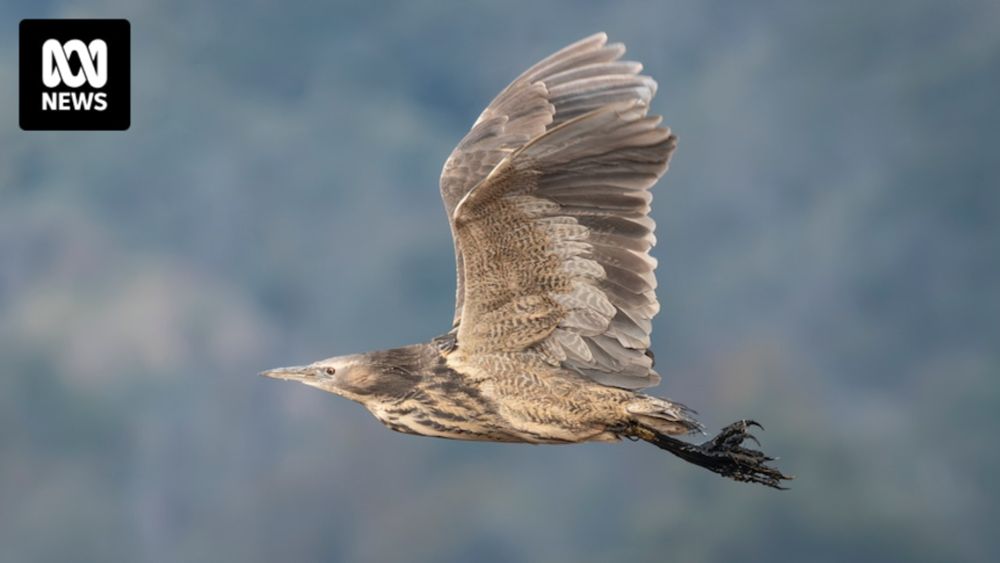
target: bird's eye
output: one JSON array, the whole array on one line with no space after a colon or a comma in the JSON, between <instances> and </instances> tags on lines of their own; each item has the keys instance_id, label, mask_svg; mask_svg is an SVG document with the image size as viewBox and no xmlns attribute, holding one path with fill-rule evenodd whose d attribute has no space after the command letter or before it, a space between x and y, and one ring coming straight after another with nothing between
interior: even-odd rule
<instances>
[{"instance_id":1,"label":"bird's eye","mask_svg":"<svg viewBox=\"0 0 1000 563\"><path fill-rule=\"evenodd\" d=\"M336 371L335 368L331 367L327 367L324 371L325 371L326 375L330 376L334 375Z\"/></svg>"}]
</instances>

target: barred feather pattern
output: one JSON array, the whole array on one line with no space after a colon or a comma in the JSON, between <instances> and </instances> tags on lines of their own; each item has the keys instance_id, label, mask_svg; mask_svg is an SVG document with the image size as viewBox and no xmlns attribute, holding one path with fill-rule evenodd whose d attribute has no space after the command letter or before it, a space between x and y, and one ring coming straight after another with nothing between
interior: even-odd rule
<instances>
[{"instance_id":1,"label":"barred feather pattern","mask_svg":"<svg viewBox=\"0 0 1000 563\"><path fill-rule=\"evenodd\" d=\"M453 218L455 209L461 199L492 172L504 159L545 133L576 117L612 104L639 100L647 104L656 93L656 83L651 77L639 75L643 65L637 62L620 60L626 50L621 43L607 44L607 34L598 33L570 45L539 62L523 73L494 98L445 162L440 181L441 194L449 219ZM464 258L458 244L454 222L450 223L455 240L457 281L454 326L461 322L464 299Z\"/></svg>"},{"instance_id":2,"label":"barred feather pattern","mask_svg":"<svg viewBox=\"0 0 1000 563\"><path fill-rule=\"evenodd\" d=\"M459 346L473 352L519 352L539 355L552 365L560 365L605 385L634 389L657 384L659 380L647 351L652 319L660 307L656 298L655 260L648 253L655 243L653 222L648 216L651 199L649 189L664 171L677 140L660 124L660 117L647 116L646 100L639 98L607 105L561 123L511 154L457 204L453 219L458 249L464 257L464 309L458 331Z\"/></svg>"}]
</instances>

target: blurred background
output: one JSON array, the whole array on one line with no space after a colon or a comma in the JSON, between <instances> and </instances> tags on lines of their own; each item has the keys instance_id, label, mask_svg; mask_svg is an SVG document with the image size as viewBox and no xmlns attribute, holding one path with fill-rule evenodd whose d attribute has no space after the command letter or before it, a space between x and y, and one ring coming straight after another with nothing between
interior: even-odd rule
<instances>
[{"instance_id":1,"label":"blurred background","mask_svg":"<svg viewBox=\"0 0 1000 563\"><path fill-rule=\"evenodd\" d=\"M1000 122L1000 4L993 2L608 2L268 2L7 0L0 10L0 346L0 562L429 561L1000 561L1000 448L1000 160L995 153ZM521 70L564 45L603 29L661 84L653 107L681 138L671 170L655 189L661 312L655 323L654 348L665 383L654 391L697 408L711 431L744 416L764 422L763 444L797 479L786 493L727 481L644 444L543 447L450 442L392 434L354 403L302 386L256 377L261 369L425 340L449 329L454 287L452 244L436 187L441 164L485 104ZM17 22L24 18L125 17L132 27L132 128L126 132L20 132L17 123Z\"/></svg>"}]
</instances>

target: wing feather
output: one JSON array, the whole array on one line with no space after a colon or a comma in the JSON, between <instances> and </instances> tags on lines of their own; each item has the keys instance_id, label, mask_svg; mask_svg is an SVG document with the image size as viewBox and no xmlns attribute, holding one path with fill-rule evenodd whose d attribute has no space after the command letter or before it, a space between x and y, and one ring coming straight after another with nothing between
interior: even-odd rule
<instances>
[{"instance_id":1,"label":"wing feather","mask_svg":"<svg viewBox=\"0 0 1000 563\"><path fill-rule=\"evenodd\" d=\"M459 347L473 353L512 352L540 355L546 362L572 369L603 384L628 388L646 387L659 382L648 351L651 320L660 308L656 298L655 260L647 253L655 243L648 190L664 172L677 141L655 116L646 117L649 98L656 89L643 80L591 80L591 68L576 68L561 72L581 94L574 102L599 100L600 106L547 130L505 157L457 202L451 215L457 249L464 262L464 300L458 332ZM627 100L605 101L610 92L627 92ZM615 86L595 96L589 95L598 83Z\"/></svg>"},{"instance_id":2,"label":"wing feather","mask_svg":"<svg viewBox=\"0 0 1000 563\"><path fill-rule=\"evenodd\" d=\"M470 190L485 179L501 161L536 138L569 120L608 104L638 99L648 102L655 93L656 85L652 79L638 74L642 68L641 63L619 60L626 50L622 44L607 44L607 34L598 33L570 45L537 63L513 81L485 109L445 162L440 181L441 194L450 220L457 205ZM454 326L461 321L464 296L464 272L463 257L456 243L457 287Z\"/></svg>"}]
</instances>

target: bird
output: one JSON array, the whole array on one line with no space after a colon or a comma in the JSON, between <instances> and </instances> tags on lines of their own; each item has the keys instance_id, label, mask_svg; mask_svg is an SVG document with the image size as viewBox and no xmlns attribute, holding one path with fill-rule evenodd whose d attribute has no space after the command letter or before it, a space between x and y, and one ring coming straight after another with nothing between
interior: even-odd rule
<instances>
[{"instance_id":1,"label":"bird","mask_svg":"<svg viewBox=\"0 0 1000 563\"><path fill-rule=\"evenodd\" d=\"M654 221L650 218L651 188L666 171L678 138L648 109L658 87L637 62L623 60L625 46L597 33L567 46L528 68L493 99L447 158L440 177L440 191L453 236L457 275L456 304L451 329L428 342L391 349L331 357L307 365L270 369L261 375L303 383L359 403L388 428L402 433L450 439L538 444L644 441L727 478L781 489L790 477L768 463L775 459L747 445L760 443L751 431L762 426L752 420L739 420L701 444L678 437L704 431L692 410L680 403L641 391L660 383L650 346L651 322L657 311Z\"/></svg>"}]
</instances>

